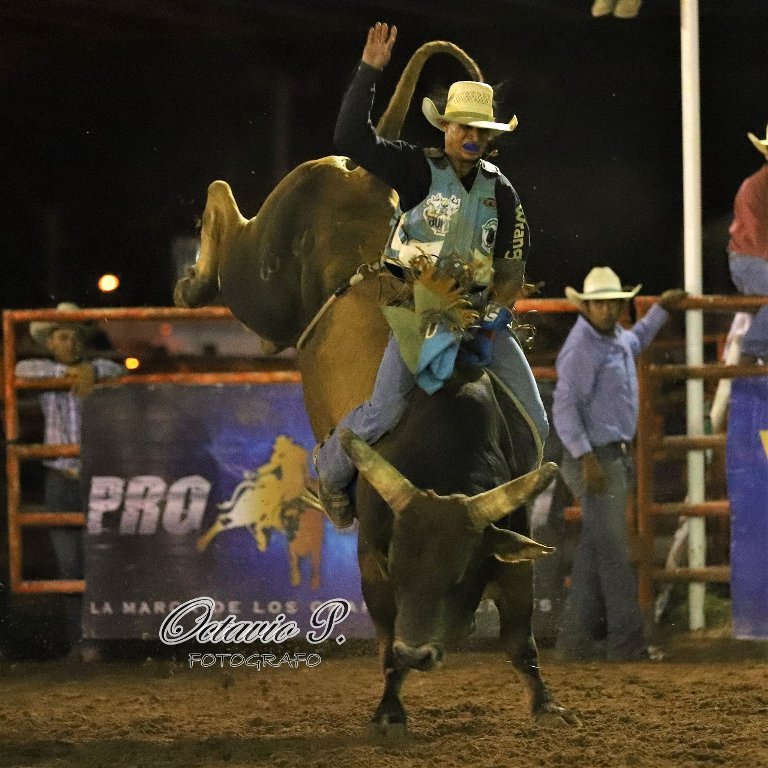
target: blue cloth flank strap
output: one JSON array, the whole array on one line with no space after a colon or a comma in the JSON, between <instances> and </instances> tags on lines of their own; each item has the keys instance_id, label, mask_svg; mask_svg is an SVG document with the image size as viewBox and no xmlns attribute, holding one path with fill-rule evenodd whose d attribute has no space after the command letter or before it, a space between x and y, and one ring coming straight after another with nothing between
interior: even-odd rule
<instances>
[{"instance_id":1,"label":"blue cloth flank strap","mask_svg":"<svg viewBox=\"0 0 768 768\"><path fill-rule=\"evenodd\" d=\"M459 341L456 335L440 324L435 333L425 339L421 348L417 365L416 376L417 384L430 395L439 390L451 375L453 371L459 348Z\"/></svg>"}]
</instances>

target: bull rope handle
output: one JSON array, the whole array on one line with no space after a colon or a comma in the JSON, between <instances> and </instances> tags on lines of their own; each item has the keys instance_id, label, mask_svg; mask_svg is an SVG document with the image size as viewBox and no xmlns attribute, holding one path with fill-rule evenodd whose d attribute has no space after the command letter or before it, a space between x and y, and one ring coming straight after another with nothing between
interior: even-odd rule
<instances>
[{"instance_id":1,"label":"bull rope handle","mask_svg":"<svg viewBox=\"0 0 768 768\"><path fill-rule=\"evenodd\" d=\"M365 263L360 265L352 276L335 290L324 303L304 330L296 343L295 347L297 351L301 350L312 331L321 318L335 301L354 285L360 282L364 279L363 270L367 270L373 273L379 270L380 261L373 264Z\"/></svg>"}]
</instances>

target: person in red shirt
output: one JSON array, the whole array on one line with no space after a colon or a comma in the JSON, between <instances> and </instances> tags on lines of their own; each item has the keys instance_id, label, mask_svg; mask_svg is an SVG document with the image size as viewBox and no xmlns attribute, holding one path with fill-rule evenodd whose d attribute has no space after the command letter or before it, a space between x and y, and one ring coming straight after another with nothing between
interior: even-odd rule
<instances>
[{"instance_id":1,"label":"person in red shirt","mask_svg":"<svg viewBox=\"0 0 768 768\"><path fill-rule=\"evenodd\" d=\"M739 188L734 201L734 218L729 229L730 239L728 246L729 266L732 279L739 292L746 295L768 295L768 164L764 164L762 168L744 180ZM745 334L742 345L742 362L768 362L768 304L755 313L750 329ZM768 126L765 139L760 139L750 132L746 135L768 162Z\"/></svg>"}]
</instances>

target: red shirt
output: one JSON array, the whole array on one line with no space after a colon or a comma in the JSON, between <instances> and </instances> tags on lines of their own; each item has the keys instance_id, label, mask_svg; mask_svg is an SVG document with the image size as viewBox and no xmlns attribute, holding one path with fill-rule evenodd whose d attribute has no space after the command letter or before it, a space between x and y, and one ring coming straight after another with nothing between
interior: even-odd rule
<instances>
[{"instance_id":1,"label":"red shirt","mask_svg":"<svg viewBox=\"0 0 768 768\"><path fill-rule=\"evenodd\" d=\"M757 257L768 260L768 161L761 169L743 181L734 199L734 219L729 229L730 239L728 248L729 252L736 252L743 255Z\"/></svg>"}]
</instances>

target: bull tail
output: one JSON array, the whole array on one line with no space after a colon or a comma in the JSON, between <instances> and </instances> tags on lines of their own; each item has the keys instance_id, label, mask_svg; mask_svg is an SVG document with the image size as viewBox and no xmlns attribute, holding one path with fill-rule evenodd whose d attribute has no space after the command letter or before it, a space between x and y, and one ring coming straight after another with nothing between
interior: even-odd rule
<instances>
[{"instance_id":1,"label":"bull tail","mask_svg":"<svg viewBox=\"0 0 768 768\"><path fill-rule=\"evenodd\" d=\"M427 60L436 53L445 53L451 55L463 65L472 80L483 81L483 75L478 65L467 53L457 46L447 41L432 41L419 47L407 63L403 71L385 112L381 116L376 129L377 134L385 139L396 140L399 136L421 72Z\"/></svg>"}]
</instances>

